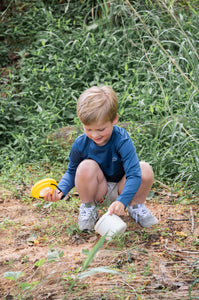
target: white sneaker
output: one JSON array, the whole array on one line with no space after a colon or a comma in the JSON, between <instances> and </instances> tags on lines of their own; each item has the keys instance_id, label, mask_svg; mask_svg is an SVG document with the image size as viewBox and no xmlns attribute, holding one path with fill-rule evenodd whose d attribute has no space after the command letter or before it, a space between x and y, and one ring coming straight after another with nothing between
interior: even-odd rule
<instances>
[{"instance_id":1,"label":"white sneaker","mask_svg":"<svg viewBox=\"0 0 199 300\"><path fill-rule=\"evenodd\" d=\"M97 206L93 205L89 207L86 207L86 205L84 203L80 205L78 221L79 229L82 231L87 230L91 230L93 229L95 224L98 219L99 218L97 212L96 207Z\"/></svg>"},{"instance_id":2,"label":"white sneaker","mask_svg":"<svg viewBox=\"0 0 199 300\"><path fill-rule=\"evenodd\" d=\"M143 227L147 227L147 228L152 226L158 224L158 220L157 219L145 205L146 204L137 204L139 205L129 206L128 208L128 212L130 216L134 219L135 219L136 223L138 223Z\"/></svg>"}]
</instances>

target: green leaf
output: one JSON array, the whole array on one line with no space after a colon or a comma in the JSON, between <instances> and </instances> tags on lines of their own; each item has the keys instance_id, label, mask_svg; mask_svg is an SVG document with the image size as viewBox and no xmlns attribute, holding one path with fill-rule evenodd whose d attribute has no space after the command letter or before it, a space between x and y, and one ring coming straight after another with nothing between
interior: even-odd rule
<instances>
[{"instance_id":1,"label":"green leaf","mask_svg":"<svg viewBox=\"0 0 199 300\"><path fill-rule=\"evenodd\" d=\"M87 26L87 31L92 31L97 29L99 25L96 23L94 23L89 26Z\"/></svg>"},{"instance_id":2,"label":"green leaf","mask_svg":"<svg viewBox=\"0 0 199 300\"><path fill-rule=\"evenodd\" d=\"M124 107L122 107L119 113L121 116L123 115L124 111Z\"/></svg>"},{"instance_id":3,"label":"green leaf","mask_svg":"<svg viewBox=\"0 0 199 300\"><path fill-rule=\"evenodd\" d=\"M82 249L81 253L82 251L82 254L88 255L90 251L86 249Z\"/></svg>"},{"instance_id":4,"label":"green leaf","mask_svg":"<svg viewBox=\"0 0 199 300\"><path fill-rule=\"evenodd\" d=\"M191 295L192 289L196 283L197 284L199 281L199 279L196 279L190 287L189 290L189 298L190 300L193 299L199 299L199 297L196 297L192 298Z\"/></svg>"},{"instance_id":5,"label":"green leaf","mask_svg":"<svg viewBox=\"0 0 199 300\"><path fill-rule=\"evenodd\" d=\"M47 252L47 257L48 261L53 262L51 261L55 261L55 260L60 258L64 256L64 252L62 251L60 251L56 249L49 249L48 254Z\"/></svg>"},{"instance_id":6,"label":"green leaf","mask_svg":"<svg viewBox=\"0 0 199 300\"><path fill-rule=\"evenodd\" d=\"M60 28L61 24L61 22L59 18L58 20L58 28Z\"/></svg>"},{"instance_id":7,"label":"green leaf","mask_svg":"<svg viewBox=\"0 0 199 300\"><path fill-rule=\"evenodd\" d=\"M60 258L64 256L64 251L59 251L59 256Z\"/></svg>"},{"instance_id":8,"label":"green leaf","mask_svg":"<svg viewBox=\"0 0 199 300\"><path fill-rule=\"evenodd\" d=\"M20 284L21 289L25 291L28 290L32 289L33 287L39 283L39 281L35 281L37 282L27 283L29 282L24 282Z\"/></svg>"},{"instance_id":9,"label":"green leaf","mask_svg":"<svg viewBox=\"0 0 199 300\"><path fill-rule=\"evenodd\" d=\"M87 268L94 258L96 254L103 245L104 242L106 238L106 235L105 235L103 236L102 236L96 244L89 253L86 259L83 264L82 270L84 271Z\"/></svg>"},{"instance_id":10,"label":"green leaf","mask_svg":"<svg viewBox=\"0 0 199 300\"><path fill-rule=\"evenodd\" d=\"M150 111L153 115L154 110L152 105L150 105Z\"/></svg>"},{"instance_id":11,"label":"green leaf","mask_svg":"<svg viewBox=\"0 0 199 300\"><path fill-rule=\"evenodd\" d=\"M127 254L127 259L130 264L132 261L131 253L128 249Z\"/></svg>"},{"instance_id":12,"label":"green leaf","mask_svg":"<svg viewBox=\"0 0 199 300\"><path fill-rule=\"evenodd\" d=\"M84 278L95 274L100 272L101 273L106 273L113 274L124 275L120 272L115 270L112 270L107 267L98 267L90 269L88 271L80 273L77 277L79 278L77 279L81 279L80 280Z\"/></svg>"},{"instance_id":13,"label":"green leaf","mask_svg":"<svg viewBox=\"0 0 199 300\"><path fill-rule=\"evenodd\" d=\"M45 259L40 259L42 260L38 260L34 265L35 266L41 267L45 262Z\"/></svg>"},{"instance_id":14,"label":"green leaf","mask_svg":"<svg viewBox=\"0 0 199 300\"><path fill-rule=\"evenodd\" d=\"M4 274L4 278L15 281L17 281L19 277L21 277L24 273L20 271L15 271L17 272L5 272Z\"/></svg>"}]
</instances>

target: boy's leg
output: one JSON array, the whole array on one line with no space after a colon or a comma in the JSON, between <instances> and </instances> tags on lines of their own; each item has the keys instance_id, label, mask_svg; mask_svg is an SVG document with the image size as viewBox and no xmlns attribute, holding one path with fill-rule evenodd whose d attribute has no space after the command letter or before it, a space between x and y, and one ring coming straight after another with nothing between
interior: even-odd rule
<instances>
[{"instance_id":1,"label":"boy's leg","mask_svg":"<svg viewBox=\"0 0 199 300\"><path fill-rule=\"evenodd\" d=\"M150 191L153 184L154 176L153 171L151 167L148 163L144 162L140 162L141 172L142 170L141 184L136 194L130 203L128 209L129 215L134 219L143 227L149 227L158 223L158 221L156 217L152 215L152 214L148 208L144 205L146 198ZM125 176L121 181L119 187L119 193L120 195L122 191L126 180Z\"/></svg>"},{"instance_id":2,"label":"boy's leg","mask_svg":"<svg viewBox=\"0 0 199 300\"><path fill-rule=\"evenodd\" d=\"M79 229L82 230L89 230L93 229L94 225L98 218L97 212L96 211L95 202L99 202L107 192L108 189L106 180L99 166L95 161L89 159L81 162L77 169L76 174L75 181L75 185L81 201L82 201L80 208L79 221L78 219Z\"/></svg>"},{"instance_id":3,"label":"boy's leg","mask_svg":"<svg viewBox=\"0 0 199 300\"><path fill-rule=\"evenodd\" d=\"M137 205L135 204L140 204L144 203L152 187L154 178L154 174L152 169L150 165L148 163L144 162L140 162L141 171L142 173L141 180L141 184L136 194L130 204L130 206Z\"/></svg>"},{"instance_id":4,"label":"boy's leg","mask_svg":"<svg viewBox=\"0 0 199 300\"><path fill-rule=\"evenodd\" d=\"M82 161L79 165L76 172L75 181L75 185L80 198L83 203L87 203L91 202L94 204L95 202L99 202L107 192L108 188L107 186L107 182L102 171L99 166L94 160L88 159L83 161Z\"/></svg>"}]
</instances>

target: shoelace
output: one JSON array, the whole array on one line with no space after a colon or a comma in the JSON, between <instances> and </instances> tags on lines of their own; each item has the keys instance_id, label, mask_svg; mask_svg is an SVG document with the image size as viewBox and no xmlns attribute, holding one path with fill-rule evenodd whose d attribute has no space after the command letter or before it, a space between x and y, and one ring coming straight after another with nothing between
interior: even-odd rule
<instances>
[{"instance_id":1,"label":"shoelace","mask_svg":"<svg viewBox=\"0 0 199 300\"><path fill-rule=\"evenodd\" d=\"M86 217L84 218L89 217L93 214L94 214L94 210L96 210L92 207L83 207L82 209L81 207L80 213L81 217Z\"/></svg>"},{"instance_id":2,"label":"shoelace","mask_svg":"<svg viewBox=\"0 0 199 300\"><path fill-rule=\"evenodd\" d=\"M136 217L136 224L138 221L138 216L143 216L147 214L148 212L146 207L141 205L138 207L133 209L135 213Z\"/></svg>"}]
</instances>

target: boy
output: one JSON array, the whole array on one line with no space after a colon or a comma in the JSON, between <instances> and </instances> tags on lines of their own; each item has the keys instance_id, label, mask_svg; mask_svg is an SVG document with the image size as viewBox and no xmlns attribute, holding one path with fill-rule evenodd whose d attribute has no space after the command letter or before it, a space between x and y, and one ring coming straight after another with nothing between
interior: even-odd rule
<instances>
[{"instance_id":1,"label":"boy","mask_svg":"<svg viewBox=\"0 0 199 300\"><path fill-rule=\"evenodd\" d=\"M64 198L71 189L75 186L82 203L80 207L78 222L79 230L92 230L98 218L95 204L102 202L105 197L112 202L108 209L111 214L122 215L127 205L129 215L139 223L142 227L149 227L158 223L157 218L151 214L150 210L145 207L144 202L152 186L154 177L153 172L149 164L143 162L139 162L133 143L126 131L122 128L115 126L118 121L118 112L117 114L118 101L117 97L113 89L107 86L93 86L81 94L77 104L77 113L85 132L77 138L72 146L69 158L69 163L68 168L58 185L58 189L54 191L52 195L49 193L45 196L45 200L54 202Z\"/></svg>"}]
</instances>

